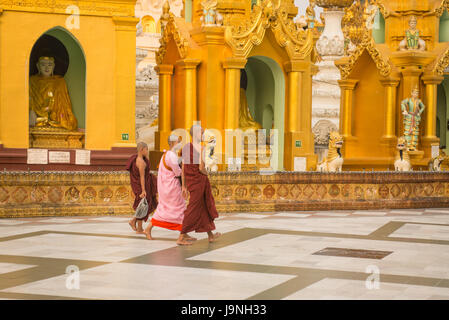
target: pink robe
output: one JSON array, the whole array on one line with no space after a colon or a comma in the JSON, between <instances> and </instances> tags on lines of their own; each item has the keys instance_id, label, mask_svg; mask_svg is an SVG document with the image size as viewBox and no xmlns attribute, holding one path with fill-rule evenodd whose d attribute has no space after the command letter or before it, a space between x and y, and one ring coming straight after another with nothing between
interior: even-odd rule
<instances>
[{"instance_id":1,"label":"pink robe","mask_svg":"<svg viewBox=\"0 0 449 320\"><path fill-rule=\"evenodd\" d=\"M181 176L182 171L178 163L178 156L172 151L167 151L161 159L158 171L157 184L159 196L158 201L158 205L153 216L152 221L153 226L157 226L173 230L181 230L184 216L184 212L186 208L186 203L182 195L182 190L180 182L177 177Z\"/></svg>"}]
</instances>

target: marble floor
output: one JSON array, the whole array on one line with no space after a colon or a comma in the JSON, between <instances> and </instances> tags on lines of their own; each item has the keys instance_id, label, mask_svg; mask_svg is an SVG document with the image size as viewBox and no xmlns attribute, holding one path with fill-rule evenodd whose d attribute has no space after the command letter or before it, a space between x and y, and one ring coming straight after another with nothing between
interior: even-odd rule
<instances>
[{"instance_id":1,"label":"marble floor","mask_svg":"<svg viewBox=\"0 0 449 320\"><path fill-rule=\"evenodd\" d=\"M449 208L433 208L428 209L361 211L325 211L222 214L216 222L217 228L223 235L216 243L208 243L205 234L191 234L199 239L193 246L180 247L175 244L178 232L157 228L152 229L155 240L150 241L132 231L127 223L129 217L57 217L0 219L0 299L131 299L242 300L379 299L383 300L412 299L449 300Z\"/></svg>"}]
</instances>

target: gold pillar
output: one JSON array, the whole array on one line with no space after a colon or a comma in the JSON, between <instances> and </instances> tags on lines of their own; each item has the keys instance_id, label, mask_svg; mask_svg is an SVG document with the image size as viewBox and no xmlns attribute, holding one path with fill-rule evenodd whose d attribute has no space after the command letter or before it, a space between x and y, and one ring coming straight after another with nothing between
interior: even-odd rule
<instances>
[{"instance_id":1,"label":"gold pillar","mask_svg":"<svg viewBox=\"0 0 449 320\"><path fill-rule=\"evenodd\" d=\"M225 114L224 129L235 129L239 128L239 119L240 97L240 81L241 71L245 66L248 60L244 58L227 58L223 63L223 67L225 70Z\"/></svg>"},{"instance_id":2,"label":"gold pillar","mask_svg":"<svg viewBox=\"0 0 449 320\"><path fill-rule=\"evenodd\" d=\"M1 105L0 108L0 146L4 144L3 143L1 139L2 139L2 134L1 121L2 123L1 119L2 121L1 116ZM3 11L2 7L1 9L0 7L0 16L2 15ZM1 100L0 102L1 104Z\"/></svg>"},{"instance_id":3,"label":"gold pillar","mask_svg":"<svg viewBox=\"0 0 449 320\"><path fill-rule=\"evenodd\" d=\"M183 98L184 98L184 127L187 131L192 127L194 121L198 121L197 100L197 67L201 61L200 59L183 59L176 62L177 65L182 68L185 74L184 94Z\"/></svg>"},{"instance_id":4,"label":"gold pillar","mask_svg":"<svg viewBox=\"0 0 449 320\"><path fill-rule=\"evenodd\" d=\"M172 95L171 88L173 69L173 65L161 65L154 67L159 76L159 105L158 126L158 130L155 136L155 150L162 150L168 148L168 144L167 139L172 130L171 123L171 101Z\"/></svg>"},{"instance_id":5,"label":"gold pillar","mask_svg":"<svg viewBox=\"0 0 449 320\"><path fill-rule=\"evenodd\" d=\"M407 66L401 70L401 72L403 76L403 85L402 83L403 90L403 96L402 94L403 99L410 97L410 95L413 89L420 84L419 79L419 78L422 73L422 69L416 66Z\"/></svg>"},{"instance_id":6,"label":"gold pillar","mask_svg":"<svg viewBox=\"0 0 449 320\"><path fill-rule=\"evenodd\" d=\"M425 98L425 102L426 110L423 112L426 113L425 117L423 142L423 148L428 149L432 143L439 143L439 139L436 135L436 128L437 106L437 87L444 79L444 77L435 75L424 75L422 79L425 85L425 89L426 93ZM426 155L427 155L426 149L425 151Z\"/></svg>"},{"instance_id":7,"label":"gold pillar","mask_svg":"<svg viewBox=\"0 0 449 320\"><path fill-rule=\"evenodd\" d=\"M349 140L353 139L352 132L352 124L353 102L353 98L354 90L358 82L358 80L347 79L349 80L339 80L338 82L341 89L341 101L340 106L341 104L340 121L340 132L344 139Z\"/></svg>"},{"instance_id":8,"label":"gold pillar","mask_svg":"<svg viewBox=\"0 0 449 320\"><path fill-rule=\"evenodd\" d=\"M286 111L285 132L293 132L300 131L301 121L300 115L299 113L301 97L302 79L302 75L300 71L295 71L291 64L289 62L288 67L286 64L286 70L288 74L288 98Z\"/></svg>"},{"instance_id":9,"label":"gold pillar","mask_svg":"<svg viewBox=\"0 0 449 320\"><path fill-rule=\"evenodd\" d=\"M290 61L284 64L284 69L287 74L287 96L285 108L284 147L284 168L291 171L295 169L295 164L296 158L306 159L306 170L314 170L317 162L317 157L314 153L314 140L311 128L311 123L310 119L311 113L311 101L312 65L310 61L300 60L302 61Z\"/></svg>"},{"instance_id":10,"label":"gold pillar","mask_svg":"<svg viewBox=\"0 0 449 320\"><path fill-rule=\"evenodd\" d=\"M135 61L135 53L136 43L135 39L136 25L140 19L128 17L113 17L113 21L115 25L116 53L115 76L116 74L115 84L116 88L115 111L115 126L113 147L135 147L135 74L136 70ZM127 63L132 60L135 63Z\"/></svg>"},{"instance_id":11,"label":"gold pillar","mask_svg":"<svg viewBox=\"0 0 449 320\"><path fill-rule=\"evenodd\" d=\"M401 79L391 78L383 79L380 81L385 88L385 128L384 134L381 140L388 145L392 145L396 143L397 138L395 129L396 119L397 93L397 88Z\"/></svg>"}]
</instances>

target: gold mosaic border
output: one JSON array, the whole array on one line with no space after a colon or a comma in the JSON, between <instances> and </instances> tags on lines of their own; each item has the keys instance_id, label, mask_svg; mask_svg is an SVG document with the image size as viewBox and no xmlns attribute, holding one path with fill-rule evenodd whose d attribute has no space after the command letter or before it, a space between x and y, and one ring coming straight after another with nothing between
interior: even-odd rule
<instances>
[{"instance_id":1,"label":"gold mosaic border","mask_svg":"<svg viewBox=\"0 0 449 320\"><path fill-rule=\"evenodd\" d=\"M213 194L219 212L252 212L275 211L326 210L396 208L449 207L449 174L429 172L391 173L380 172L327 174L310 172L306 173L278 173L271 175L261 175L257 173L246 172L244 173L219 173L210 176ZM1 172L0 177L0 217L62 216L69 215L79 216L100 215L131 215L133 211L131 206L134 200L127 172Z\"/></svg>"}]
</instances>

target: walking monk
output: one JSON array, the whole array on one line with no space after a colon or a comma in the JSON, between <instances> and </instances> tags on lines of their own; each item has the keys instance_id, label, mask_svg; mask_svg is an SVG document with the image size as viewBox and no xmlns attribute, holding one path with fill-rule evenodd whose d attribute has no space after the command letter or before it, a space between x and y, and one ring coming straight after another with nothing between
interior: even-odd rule
<instances>
[{"instance_id":1,"label":"walking monk","mask_svg":"<svg viewBox=\"0 0 449 320\"><path fill-rule=\"evenodd\" d=\"M150 213L153 212L157 205L157 197L156 199L157 190L156 177L150 173L150 164L147 157L148 153L148 148L145 142L139 142L137 146L137 153L129 158L126 168L130 173L131 188L135 196L133 207L135 211L142 198L146 197L149 206L147 214L144 218L138 219L135 217L129 221L129 224L133 230L140 234L144 233L142 226L143 221L147 221ZM136 221L138 226L136 227Z\"/></svg>"},{"instance_id":2,"label":"walking monk","mask_svg":"<svg viewBox=\"0 0 449 320\"><path fill-rule=\"evenodd\" d=\"M186 144L182 150L182 157L183 161L182 168L182 194L185 199L189 193L189 201L184 216L179 244L191 244L186 241L187 237L187 233L192 231L199 232L207 232L209 240L209 242L213 242L221 235L217 231L214 235L211 230L215 230L214 219L219 218L212 193L207 171L205 168L204 157L201 156L203 152L201 146L201 142L204 131L200 125L195 125L189 130L192 137L192 143Z\"/></svg>"},{"instance_id":3,"label":"walking monk","mask_svg":"<svg viewBox=\"0 0 449 320\"><path fill-rule=\"evenodd\" d=\"M180 137L171 134L168 139L170 150L164 153L160 161L159 165L157 181L157 187L159 196L157 207L151 221L145 230L146 238L152 241L151 231L154 226L165 228L171 230L182 231L182 223L184 216L184 212L186 208L186 203L182 195L181 183L180 178L182 173L177 154L181 147L182 147ZM194 241L196 239L186 235L186 239L179 238L177 244L187 244L186 241Z\"/></svg>"}]
</instances>

